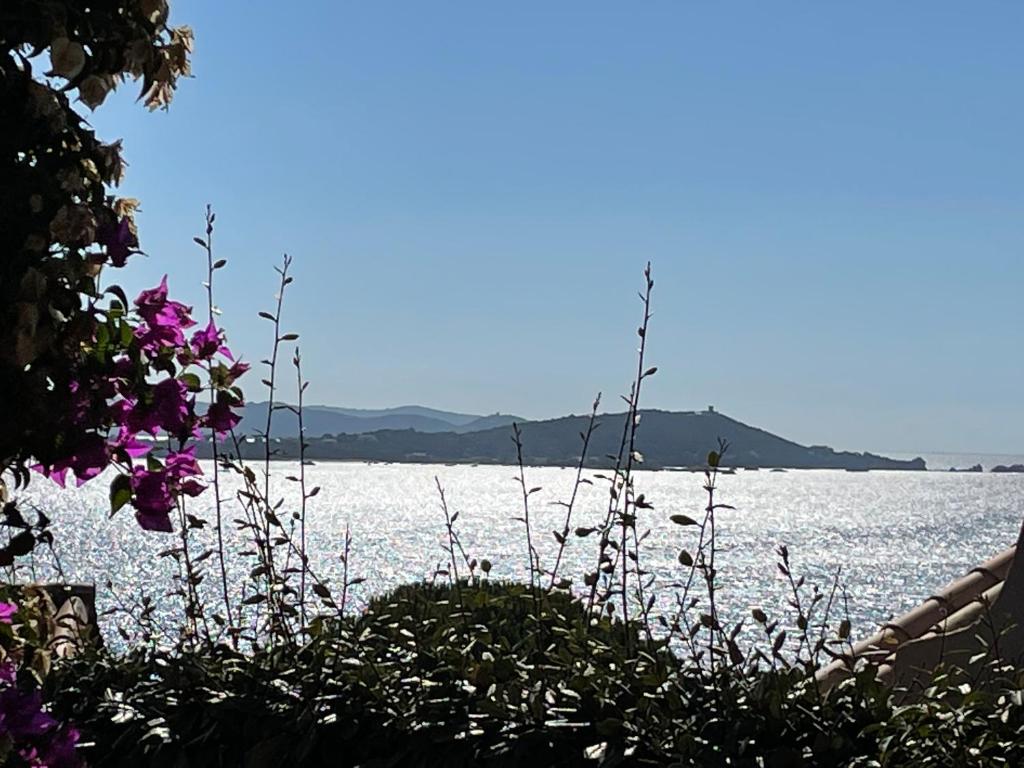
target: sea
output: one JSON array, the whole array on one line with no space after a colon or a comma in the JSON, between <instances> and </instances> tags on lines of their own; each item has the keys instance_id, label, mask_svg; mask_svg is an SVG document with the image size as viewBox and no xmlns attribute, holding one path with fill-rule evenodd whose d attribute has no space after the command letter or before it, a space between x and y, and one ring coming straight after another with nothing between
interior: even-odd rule
<instances>
[{"instance_id":1,"label":"sea","mask_svg":"<svg viewBox=\"0 0 1024 768\"><path fill-rule=\"evenodd\" d=\"M728 506L717 511L719 610L727 620L740 620L757 607L784 623L791 621L788 584L777 567L779 546L788 547L793 573L830 595L835 584L832 619L849 617L855 636L868 634L881 622L906 611L948 583L1016 542L1024 517L1024 474L760 469L718 476L715 501ZM447 533L438 488L440 484L467 557L492 563L491 578L528 579L527 545L522 494L515 466L326 462L301 467L295 462L273 462L270 484L282 520L299 509L296 478L304 468L308 489L320 489L306 504L306 536L311 567L340 593L346 527L350 531L349 580L362 579L350 589L351 610L359 610L370 597L405 582L445 578ZM172 596L178 566L167 552L179 543L178 535L141 532L127 508L110 516L106 478L100 477L79 488L60 489L39 478L18 497L25 510L41 509L53 520L54 552L65 580L97 584L103 634L114 646L124 642L118 631L147 595L156 607L154 618L169 634L180 621L180 602ZM680 550L694 551L697 528L672 523L673 514L701 519L706 502L705 477L692 471L636 471L635 487L653 507L640 511L638 530L650 532L640 547L641 567L654 577L655 614L675 611L676 584L686 575L678 560ZM559 546L552 531L561 531L576 475L575 468L525 467L529 504L532 537L544 569L553 565ZM236 496L238 480L226 476L221 491L232 589L239 589L255 563L241 552L251 549L230 520L242 517ZM599 525L607 508L608 486L600 472L586 471L573 510L571 528ZM582 591L584 574L594 568L597 540L569 535L559 572ZM1024 463L1024 456L942 455L923 456L935 468ZM19 578L55 579L54 557L40 552ZM210 490L189 503L188 513L212 521L215 494ZM212 558L203 561L205 595L214 605L219 576ZM196 532L193 555L215 546L211 527Z\"/></svg>"}]
</instances>

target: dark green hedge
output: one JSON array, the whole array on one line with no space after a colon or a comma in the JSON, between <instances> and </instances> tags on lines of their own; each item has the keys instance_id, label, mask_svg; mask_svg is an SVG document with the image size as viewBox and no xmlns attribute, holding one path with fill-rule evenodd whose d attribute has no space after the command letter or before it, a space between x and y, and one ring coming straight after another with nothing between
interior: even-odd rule
<instances>
[{"instance_id":1,"label":"dark green hedge","mask_svg":"<svg viewBox=\"0 0 1024 768\"><path fill-rule=\"evenodd\" d=\"M364 614L343 623L321 620L309 645L240 655L224 648L181 655L139 650L120 657L103 653L58 667L48 683L57 710L79 724L93 766L536 766L674 765L679 766L821 766L1024 765L1024 720L1020 693L984 693L942 684L919 704L895 708L889 694L866 673L823 698L801 668L756 669L751 665L727 666L712 675L690 665L623 624L590 620L584 606L562 593L534 593L527 585L486 583L470 586L409 585L373 601Z\"/></svg>"}]
</instances>

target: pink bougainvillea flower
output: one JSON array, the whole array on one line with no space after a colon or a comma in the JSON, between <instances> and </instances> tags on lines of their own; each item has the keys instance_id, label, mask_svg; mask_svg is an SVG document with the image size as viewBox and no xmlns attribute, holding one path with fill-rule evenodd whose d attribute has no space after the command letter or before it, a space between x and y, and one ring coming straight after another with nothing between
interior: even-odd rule
<instances>
[{"instance_id":1,"label":"pink bougainvillea flower","mask_svg":"<svg viewBox=\"0 0 1024 768\"><path fill-rule=\"evenodd\" d=\"M157 354L164 347L180 347L185 344L184 329L194 326L195 322L190 318L191 309L185 305L167 298L167 277L165 274L159 286L141 292L134 302L143 322L135 329L135 335L144 351Z\"/></svg>"},{"instance_id":2,"label":"pink bougainvillea flower","mask_svg":"<svg viewBox=\"0 0 1024 768\"><path fill-rule=\"evenodd\" d=\"M6 757L11 758L15 753L20 760L15 763L36 768L79 768L84 764L75 749L80 739L80 731L68 724L59 725L55 718L43 709L42 695L38 688L25 689L16 685L16 666L9 660L5 660L0 666L0 735L12 751Z\"/></svg>"},{"instance_id":3,"label":"pink bougainvillea flower","mask_svg":"<svg viewBox=\"0 0 1024 768\"><path fill-rule=\"evenodd\" d=\"M40 463L32 466L31 469L50 479L62 488L66 488L66 476L69 468L65 463L58 463L48 467Z\"/></svg>"},{"instance_id":4,"label":"pink bougainvillea flower","mask_svg":"<svg viewBox=\"0 0 1024 768\"><path fill-rule=\"evenodd\" d=\"M80 486L100 473L109 465L110 459L106 443L100 435L90 434L85 438L76 451L71 457L69 463L77 478L77 485Z\"/></svg>"},{"instance_id":5,"label":"pink bougainvillea flower","mask_svg":"<svg viewBox=\"0 0 1024 768\"><path fill-rule=\"evenodd\" d=\"M112 266L120 268L124 266L129 256L136 251L138 244L127 219L121 219L118 223L111 225L103 225L98 228L96 234L96 241L105 247Z\"/></svg>"},{"instance_id":6,"label":"pink bougainvillea flower","mask_svg":"<svg viewBox=\"0 0 1024 768\"><path fill-rule=\"evenodd\" d=\"M123 428L119 431L117 439L113 442L113 447L122 449L130 458L140 458L148 454L152 448L152 444L144 442L138 439L136 435Z\"/></svg>"},{"instance_id":7,"label":"pink bougainvillea flower","mask_svg":"<svg viewBox=\"0 0 1024 768\"><path fill-rule=\"evenodd\" d=\"M181 435L188 424L192 408L186 385L177 379L169 378L161 381L152 388L152 401L148 403L141 400L135 402L128 416L127 423L129 430L135 433L146 432L154 436L162 429L173 435Z\"/></svg>"},{"instance_id":8,"label":"pink bougainvillea flower","mask_svg":"<svg viewBox=\"0 0 1024 768\"><path fill-rule=\"evenodd\" d=\"M49 466L38 464L34 465L32 469L51 479L62 488L66 487L67 472L72 471L76 477L78 487L101 473L110 463L109 453L105 441L97 434L87 434L81 441L73 453Z\"/></svg>"},{"instance_id":9,"label":"pink bougainvillea flower","mask_svg":"<svg viewBox=\"0 0 1024 768\"><path fill-rule=\"evenodd\" d=\"M10 602L0 602L0 623L11 624L13 616L17 612L18 608L17 604Z\"/></svg>"},{"instance_id":10,"label":"pink bougainvillea flower","mask_svg":"<svg viewBox=\"0 0 1024 768\"><path fill-rule=\"evenodd\" d=\"M222 344L222 333L211 320L205 329L199 330L194 333L191 342L191 346L194 356L199 360L210 360L218 353L233 361L233 356L228 348Z\"/></svg>"},{"instance_id":11,"label":"pink bougainvillea flower","mask_svg":"<svg viewBox=\"0 0 1024 768\"><path fill-rule=\"evenodd\" d=\"M223 399L217 399L219 400L208 408L204 421L206 426L211 429L219 436L223 435L231 431L240 421L241 417L232 410L232 405L227 401Z\"/></svg>"},{"instance_id":12,"label":"pink bougainvillea flower","mask_svg":"<svg viewBox=\"0 0 1024 768\"><path fill-rule=\"evenodd\" d=\"M193 445L181 451L169 453L165 461L165 472L168 478L168 482L172 489L190 496L198 496L206 487L193 478L202 475L202 471L195 457L195 446Z\"/></svg>"},{"instance_id":13,"label":"pink bougainvillea flower","mask_svg":"<svg viewBox=\"0 0 1024 768\"><path fill-rule=\"evenodd\" d=\"M172 495L167 483L167 477L163 470L149 470L143 467L135 467L131 479L131 486L137 521L144 530L169 532L173 530L169 516L174 503Z\"/></svg>"},{"instance_id":14,"label":"pink bougainvillea flower","mask_svg":"<svg viewBox=\"0 0 1024 768\"><path fill-rule=\"evenodd\" d=\"M65 725L53 732L39 754L39 765L48 768L79 768L83 763L76 751L77 744L80 739L80 732L72 726Z\"/></svg>"},{"instance_id":15,"label":"pink bougainvillea flower","mask_svg":"<svg viewBox=\"0 0 1024 768\"><path fill-rule=\"evenodd\" d=\"M185 427L191 410L190 398L185 383L177 379L169 378L158 383L153 390L153 410L157 417L159 426L171 434L180 434Z\"/></svg>"},{"instance_id":16,"label":"pink bougainvillea flower","mask_svg":"<svg viewBox=\"0 0 1024 768\"><path fill-rule=\"evenodd\" d=\"M197 497L206 490L206 486L199 482L193 479L189 479L180 483L178 489L180 493L193 497Z\"/></svg>"},{"instance_id":17,"label":"pink bougainvillea flower","mask_svg":"<svg viewBox=\"0 0 1024 768\"><path fill-rule=\"evenodd\" d=\"M229 384L234 382L238 378L248 371L251 368L249 364L241 361L233 362L233 365L228 369Z\"/></svg>"},{"instance_id":18,"label":"pink bougainvillea flower","mask_svg":"<svg viewBox=\"0 0 1024 768\"><path fill-rule=\"evenodd\" d=\"M135 330L135 336L138 340L143 351L151 355L157 355L164 349L170 349L181 348L185 342L185 338L180 326L170 325L151 325L142 321Z\"/></svg>"},{"instance_id":19,"label":"pink bougainvillea flower","mask_svg":"<svg viewBox=\"0 0 1024 768\"><path fill-rule=\"evenodd\" d=\"M37 690L24 691L14 687L10 687L0 692L0 730L5 731L16 740L38 737L57 724L54 718L42 710L41 693Z\"/></svg>"},{"instance_id":20,"label":"pink bougainvillea flower","mask_svg":"<svg viewBox=\"0 0 1024 768\"><path fill-rule=\"evenodd\" d=\"M173 527L170 520L169 514L165 514L137 510L134 514L139 525L143 530L168 533L173 532Z\"/></svg>"},{"instance_id":21,"label":"pink bougainvillea flower","mask_svg":"<svg viewBox=\"0 0 1024 768\"><path fill-rule=\"evenodd\" d=\"M155 288L143 290L135 300L135 304L139 309L141 314L145 317L146 312L159 310L168 300L168 296L167 275L164 275L159 285Z\"/></svg>"},{"instance_id":22,"label":"pink bougainvillea flower","mask_svg":"<svg viewBox=\"0 0 1024 768\"><path fill-rule=\"evenodd\" d=\"M180 480L186 477L201 475L202 471L195 457L196 446L192 445L180 451L168 453L165 462L165 473L173 480Z\"/></svg>"}]
</instances>

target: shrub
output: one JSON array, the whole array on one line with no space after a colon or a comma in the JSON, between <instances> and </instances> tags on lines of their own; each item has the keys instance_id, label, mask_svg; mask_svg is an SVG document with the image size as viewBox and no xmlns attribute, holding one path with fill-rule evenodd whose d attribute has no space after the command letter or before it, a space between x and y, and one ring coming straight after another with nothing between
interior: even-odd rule
<instances>
[{"instance_id":1,"label":"shrub","mask_svg":"<svg viewBox=\"0 0 1024 768\"><path fill-rule=\"evenodd\" d=\"M975 690L953 674L940 677L925 699L898 707L869 670L849 679L825 697L798 665L771 670L739 665L709 673L634 634L631 654L626 654L621 622L588 620L585 606L564 594L533 595L526 584L484 583L455 586L407 585L373 601L363 615L345 620L321 619L316 637L306 645L242 655L223 647L176 655L139 649L120 658L101 653L57 669L49 685L59 713L79 722L92 766L349 765L428 766L519 765L840 766L1016 765L1023 756L1024 705L1017 674L996 691ZM542 597L539 623L533 596Z\"/></svg>"},{"instance_id":2,"label":"shrub","mask_svg":"<svg viewBox=\"0 0 1024 768\"><path fill-rule=\"evenodd\" d=\"M667 657L656 648L647 660L627 660L622 651L622 627L602 619L590 628L584 606L563 594L539 595L541 624L533 624L536 606L528 587L518 584L460 585L462 609L454 588L412 584L373 602L364 615L343 621L323 619L313 640L305 645L239 654L222 647L199 653L170 654L139 649L120 658L101 652L60 667L48 687L59 711L79 722L86 739L97 744L87 755L92 765L183 765L258 764L277 765L363 764L446 765L517 765L530 758L548 764L580 761L584 748L622 732L618 717L639 698L621 676L626 666L647 670L646 690L667 678Z\"/></svg>"}]
</instances>

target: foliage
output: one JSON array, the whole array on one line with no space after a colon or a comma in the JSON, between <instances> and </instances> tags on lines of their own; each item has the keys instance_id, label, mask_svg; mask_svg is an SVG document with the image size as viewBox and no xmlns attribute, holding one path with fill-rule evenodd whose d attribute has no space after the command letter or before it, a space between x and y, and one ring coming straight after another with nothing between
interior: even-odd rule
<instances>
[{"instance_id":1,"label":"foliage","mask_svg":"<svg viewBox=\"0 0 1024 768\"><path fill-rule=\"evenodd\" d=\"M119 142L104 144L70 102L74 93L87 108L96 109L112 89L128 78L142 81L142 98L151 109L168 105L178 78L189 74L192 31L167 26L168 6L163 0L34 1L10 0L0 7L0 298L0 402L4 402L4 429L0 431L0 474L10 471L19 485L28 483L30 466L63 484L69 471L82 484L113 464L120 472L110 491L113 511L130 501L143 528L171 530L170 514L176 497L201 491L191 442L205 426L222 433L238 419L229 410L242 402L234 381L245 367L233 362L213 321L187 338L185 331L195 324L187 307L168 298L166 281L130 302L119 286L101 284L106 268L122 268L139 247L133 215L139 201L114 197L108 190L121 181L125 164ZM201 387L200 372L215 381L218 399L207 416L196 414L195 394ZM164 461L151 455L152 440L139 440L140 435L167 437L171 452ZM0 557L15 557L8 547Z\"/></svg>"},{"instance_id":2,"label":"foliage","mask_svg":"<svg viewBox=\"0 0 1024 768\"><path fill-rule=\"evenodd\" d=\"M658 370L644 363L653 281L647 267L637 363L621 431L593 442L599 397L582 432L576 477L550 571L541 563L526 467L528 441L544 456L578 454L516 425L507 455L517 462L529 584L491 582L488 563L467 555L438 481L447 532L447 582L407 585L372 600L358 616L347 612L351 534L346 528L340 595L311 569L306 551L306 507L320 489L306 486L302 394L307 389L296 347L297 409L298 509L287 510L271 482L271 431L279 358L298 337L282 330L282 303L291 259L284 257L276 310L260 314L274 326L266 380L269 405L261 443L262 477L217 439L232 432L243 397L235 382L248 366L234 360L214 319L213 276L225 263L212 257L213 213L197 241L207 257L208 322L198 331L190 308L171 299L165 281L130 301L117 285L102 286L105 269L122 267L140 249L133 217L138 202L109 194L124 172L120 144L103 144L71 104L70 95L92 110L124 79L142 80L142 98L150 108L167 107L178 78L189 74L190 30L168 27L165 0L8 0L0 8L0 399L7 409L0 437L0 470L24 485L32 468L63 484L71 473L80 485L112 465L111 510L132 504L142 528L169 532L177 508L180 542L164 552L178 562L180 585L165 596L183 598L186 622L174 649L148 642L121 655L97 649L51 667L42 595L29 590L0 595L0 760L9 765L75 766L80 727L84 754L95 766L345 765L364 766L674 765L679 766L883 766L1020 764L1024 759L1024 680L1015 669L998 667L984 690L956 671L939 675L923 697L902 704L865 669L825 695L814 680L820 657L848 641L847 621L835 639L825 637L835 594L806 597L783 546L778 550L796 618L789 629L753 610L767 648L742 647L743 621L728 628L716 605L716 494L726 443L706 456L704 518L675 515L672 521L697 533L695 545L681 551L676 616L651 615L659 582L643 565L644 525L655 505L635 488L635 470L646 462L638 441L640 386ZM204 429L213 437L217 548L195 554L189 531L207 523L185 512L183 498L202 492L195 442ZM228 585L219 475L223 470L241 478L235 523L251 543L252 570L243 585ZM589 449L602 451L609 496L599 525L574 527L573 511ZM27 522L15 503L4 500L0 524L11 531L0 566L52 539L44 513ZM593 536L597 553L580 584L558 570L568 543ZM221 605L210 610L201 563L218 554ZM200 414L195 395L209 392L209 407ZM146 597L138 621L145 626L153 601ZM159 457L153 449L158 436L168 445Z\"/></svg>"},{"instance_id":3,"label":"foliage","mask_svg":"<svg viewBox=\"0 0 1024 768\"><path fill-rule=\"evenodd\" d=\"M563 593L531 592L529 585L479 582L450 585L411 584L374 600L360 618L318 620L316 636L305 645L241 654L222 647L178 655L139 650L122 657L101 654L61 667L49 684L59 713L80 723L84 740L97 743L85 752L92 765L214 766L219 765L280 765L499 766L536 765L825 766L1014 765L1024 758L1024 698L1018 673L999 690L974 689L953 675L940 678L924 700L902 705L867 672L852 678L824 697L799 664L772 670L754 665L722 666L710 674L658 644L647 644L636 626L628 650L621 623L589 618L586 606ZM534 596L542 601L539 623L534 622Z\"/></svg>"},{"instance_id":4,"label":"foliage","mask_svg":"<svg viewBox=\"0 0 1024 768\"><path fill-rule=\"evenodd\" d=\"M179 499L203 491L194 445L203 428L220 437L234 426L243 395L234 383L248 366L235 362L211 313L206 327L195 331L190 308L169 298L166 279L131 302L119 286L103 282L107 269L121 269L140 250L134 216L139 201L111 195L125 168L120 142L103 143L70 101L74 97L88 109L96 109L116 86L129 78L142 81L142 99L151 109L168 106L178 78L188 75L193 36L187 27L170 28L165 0L9 0L0 5L0 289L0 401L4 409L0 439L0 523L10 534L0 551L0 566L10 566L40 543L53 545L47 516L41 512L29 521L9 495L5 480L13 476L15 488L29 484L31 468L64 485L70 473L80 485L112 466L117 472L110 489L111 514L130 503L140 526L150 530L171 531L171 511L178 509L180 529L203 523L185 514ZM74 730L58 724L44 709L36 683L49 665L49 653L32 597L25 593L13 618L0 616L0 643L6 659L0 669L0 758L6 764L75 765ZM195 394L207 385L213 402L203 415L197 411ZM165 454L156 456L156 438L166 439ZM209 215L205 240L208 247L214 218Z\"/></svg>"},{"instance_id":5,"label":"foliage","mask_svg":"<svg viewBox=\"0 0 1024 768\"><path fill-rule=\"evenodd\" d=\"M0 761L3 765L60 768L72 768L81 762L75 748L80 735L76 728L55 718L44 705L40 685L51 668L51 642L54 638L53 606L46 593L39 589L3 587L0 603Z\"/></svg>"}]
</instances>

